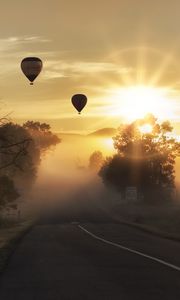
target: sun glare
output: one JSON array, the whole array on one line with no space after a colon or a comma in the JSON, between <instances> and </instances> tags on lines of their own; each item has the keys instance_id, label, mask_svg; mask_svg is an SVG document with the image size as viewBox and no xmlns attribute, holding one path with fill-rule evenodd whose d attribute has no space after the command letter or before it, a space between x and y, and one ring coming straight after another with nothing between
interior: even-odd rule
<instances>
[{"instance_id":1,"label":"sun glare","mask_svg":"<svg viewBox=\"0 0 180 300\"><path fill-rule=\"evenodd\" d=\"M141 86L134 86L118 89L113 91L111 99L113 104L112 105L110 114L113 116L117 116L118 115L123 116L126 120L130 121L134 120L138 118L143 118L147 113L152 113L159 117L165 117L169 114L170 110L170 105L168 101L168 91L165 89L158 88L140 85Z\"/></svg>"},{"instance_id":2,"label":"sun glare","mask_svg":"<svg viewBox=\"0 0 180 300\"><path fill-rule=\"evenodd\" d=\"M144 125L139 127L140 132L143 134L147 134L152 132L152 126L149 124L144 124Z\"/></svg>"},{"instance_id":3,"label":"sun glare","mask_svg":"<svg viewBox=\"0 0 180 300\"><path fill-rule=\"evenodd\" d=\"M104 143L108 148L113 149L114 145L113 147L114 143L114 142L112 138L106 138L104 141Z\"/></svg>"}]
</instances>

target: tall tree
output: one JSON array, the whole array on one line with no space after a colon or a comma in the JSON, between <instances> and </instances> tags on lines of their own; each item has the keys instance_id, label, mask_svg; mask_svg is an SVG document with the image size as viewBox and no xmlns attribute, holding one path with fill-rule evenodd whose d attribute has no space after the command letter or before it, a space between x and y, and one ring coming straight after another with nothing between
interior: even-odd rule
<instances>
[{"instance_id":1,"label":"tall tree","mask_svg":"<svg viewBox=\"0 0 180 300\"><path fill-rule=\"evenodd\" d=\"M162 194L164 189L174 187L175 171L175 160L177 156L180 156L180 144L172 134L173 129L171 125L168 121L159 124L157 120L153 115L149 114L143 119L138 120L128 125L123 125L119 128L117 136L114 137L114 146L117 151L117 154L111 158L108 158L100 171L100 175L103 179L105 183L115 186L119 190L123 191L126 186L135 186L148 198L152 199L154 194Z\"/></svg>"}]
</instances>

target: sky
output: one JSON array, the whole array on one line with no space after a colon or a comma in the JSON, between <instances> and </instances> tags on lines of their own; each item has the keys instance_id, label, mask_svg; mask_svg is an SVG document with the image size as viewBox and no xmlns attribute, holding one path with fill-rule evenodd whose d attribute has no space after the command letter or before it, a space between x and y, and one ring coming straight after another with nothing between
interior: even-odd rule
<instances>
[{"instance_id":1,"label":"sky","mask_svg":"<svg viewBox=\"0 0 180 300\"><path fill-rule=\"evenodd\" d=\"M28 119L48 122L56 132L75 131L84 133L105 127L117 127L122 122L129 122L149 112L153 113L161 120L170 119L174 126L176 133L180 134L180 36L179 32L180 24L180 0L90 0L53 0L49 1L39 0L26 1L22 0L0 0L0 102L2 115L10 112L10 117L16 122L21 123ZM28 56L37 56L43 60L43 70L37 79L33 87L29 86L28 81L22 73L20 67L21 60ZM77 93L85 93L88 98L88 103L80 117L71 104L71 96Z\"/></svg>"}]
</instances>

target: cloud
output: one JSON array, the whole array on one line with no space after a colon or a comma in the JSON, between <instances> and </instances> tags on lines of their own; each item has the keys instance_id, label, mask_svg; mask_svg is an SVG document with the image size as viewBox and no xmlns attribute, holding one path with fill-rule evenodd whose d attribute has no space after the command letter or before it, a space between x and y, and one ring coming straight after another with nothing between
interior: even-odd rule
<instances>
[{"instance_id":1,"label":"cloud","mask_svg":"<svg viewBox=\"0 0 180 300\"><path fill-rule=\"evenodd\" d=\"M43 75L43 79L55 79L69 77L67 76L63 73L59 71L60 72L53 70L45 70ZM42 81L42 78L41 79Z\"/></svg>"},{"instance_id":2,"label":"cloud","mask_svg":"<svg viewBox=\"0 0 180 300\"><path fill-rule=\"evenodd\" d=\"M11 36L13 37L3 38L5 39L1 38L0 41L0 51L1 53L7 51L12 51L13 49L17 49L22 47L23 45L37 43L45 43L50 42L50 40L40 36L20 36L22 37L16 36Z\"/></svg>"},{"instance_id":3,"label":"cloud","mask_svg":"<svg viewBox=\"0 0 180 300\"><path fill-rule=\"evenodd\" d=\"M12 36L5 38L0 38L0 62L1 64L0 75L10 76L14 74L14 72L18 72L19 68L18 67L22 58L26 55L27 56L28 56L32 55L32 48L33 49L42 49L42 47L44 51L44 46L40 46L41 44L50 42L50 40L45 38L41 36L37 36L34 35L30 36ZM46 57L50 55L52 53L47 51L45 52L34 50L33 51L35 55L41 56L41 54Z\"/></svg>"},{"instance_id":4,"label":"cloud","mask_svg":"<svg viewBox=\"0 0 180 300\"><path fill-rule=\"evenodd\" d=\"M14 37L9 37L6 39L0 39L0 43L2 40L2 42L9 43L21 44L28 43L33 43L40 42L38 43L50 42L51 40L43 38L45 37L39 36L24 36L18 37L12 36Z\"/></svg>"},{"instance_id":5,"label":"cloud","mask_svg":"<svg viewBox=\"0 0 180 300\"><path fill-rule=\"evenodd\" d=\"M46 63L44 77L46 79L50 79L66 77L77 76L83 76L88 74L90 76L99 73L103 73L112 72L118 74L127 74L131 72L132 72L132 68L123 66L119 66L113 63L105 62L97 62L77 61L73 62L57 61L49 61Z\"/></svg>"}]
</instances>

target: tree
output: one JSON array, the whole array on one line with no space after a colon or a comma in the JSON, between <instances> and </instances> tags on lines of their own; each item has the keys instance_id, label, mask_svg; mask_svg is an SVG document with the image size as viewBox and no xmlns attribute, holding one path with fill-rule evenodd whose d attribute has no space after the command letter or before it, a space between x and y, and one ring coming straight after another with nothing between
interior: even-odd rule
<instances>
[{"instance_id":1,"label":"tree","mask_svg":"<svg viewBox=\"0 0 180 300\"><path fill-rule=\"evenodd\" d=\"M171 125L168 121L159 124L153 115L149 114L143 119L138 120L128 125L123 125L119 128L117 136L114 139L114 146L118 153L112 157L107 159L104 164L99 173L105 183L113 186L123 192L127 186L136 186L140 192L144 194L146 199L152 200L155 195L163 198L163 191L168 188L173 188L175 184L174 182L175 176L175 160L177 156L180 156L180 144L172 135L172 131L173 129ZM147 132L144 130L148 124L149 128Z\"/></svg>"},{"instance_id":2,"label":"tree","mask_svg":"<svg viewBox=\"0 0 180 300\"><path fill-rule=\"evenodd\" d=\"M9 178L10 177L4 175L0 177L0 209L4 208L13 207L14 209L15 205L15 202L19 195L14 185L14 184L13 180Z\"/></svg>"},{"instance_id":3,"label":"tree","mask_svg":"<svg viewBox=\"0 0 180 300\"><path fill-rule=\"evenodd\" d=\"M49 147L54 146L61 142L61 141L58 136L54 134L51 132L51 128L49 124L31 121L27 121L27 122L23 124L23 128L25 128L29 133L31 137L35 142L36 145L41 152L42 152L46 151Z\"/></svg>"},{"instance_id":4,"label":"tree","mask_svg":"<svg viewBox=\"0 0 180 300\"><path fill-rule=\"evenodd\" d=\"M15 187L23 187L23 189L31 187L35 180L39 165L41 160L41 156L42 152L48 149L51 145L55 145L60 142L59 138L50 131L50 126L45 123L35 122L29 121L23 126L10 122L8 118L6 117L0 119L0 209L9 202L10 203L17 199L18 195Z\"/></svg>"},{"instance_id":5,"label":"tree","mask_svg":"<svg viewBox=\"0 0 180 300\"><path fill-rule=\"evenodd\" d=\"M101 168L103 161L103 157L102 152L98 151L94 151L91 155L89 159L89 168L93 170L99 170Z\"/></svg>"},{"instance_id":6,"label":"tree","mask_svg":"<svg viewBox=\"0 0 180 300\"><path fill-rule=\"evenodd\" d=\"M23 177L24 178L34 178L36 174L37 170L37 166L39 165L40 161L40 153L35 144L32 138L26 129L19 125L11 122L6 124L5 124L0 127L0 174L4 175L5 174L11 178Z\"/></svg>"}]
</instances>

